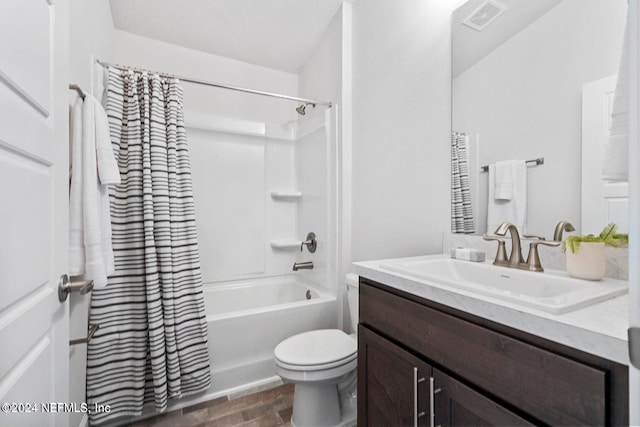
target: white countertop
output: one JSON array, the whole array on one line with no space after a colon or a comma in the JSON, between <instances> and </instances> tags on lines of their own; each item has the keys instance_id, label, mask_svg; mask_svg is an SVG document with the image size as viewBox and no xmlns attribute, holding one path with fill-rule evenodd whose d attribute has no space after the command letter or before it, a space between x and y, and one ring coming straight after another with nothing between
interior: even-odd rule
<instances>
[{"instance_id":1,"label":"white countertop","mask_svg":"<svg viewBox=\"0 0 640 427\"><path fill-rule=\"evenodd\" d=\"M629 301L628 294L610 299L594 305L563 314L553 314L461 290L454 290L442 287L437 284L380 268L380 263L392 261L387 259L353 263L356 273L361 276L397 289L489 320L592 354L623 364L628 365L629 361L627 346L627 330L629 326ZM444 255L433 255L434 259ZM414 258L402 258L407 261Z\"/></svg>"}]
</instances>

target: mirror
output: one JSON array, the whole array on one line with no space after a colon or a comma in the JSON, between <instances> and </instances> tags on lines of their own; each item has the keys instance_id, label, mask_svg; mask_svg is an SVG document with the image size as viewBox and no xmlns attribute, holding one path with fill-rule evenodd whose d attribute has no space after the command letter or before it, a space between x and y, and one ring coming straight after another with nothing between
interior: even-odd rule
<instances>
[{"instance_id":1,"label":"mirror","mask_svg":"<svg viewBox=\"0 0 640 427\"><path fill-rule=\"evenodd\" d=\"M483 166L510 159L525 160L544 158L544 164L529 163L527 169L527 227L520 231L552 238L555 226L561 219L571 222L579 233L597 233L605 226L606 222L597 229L586 229L582 223L582 205L600 185L601 165L590 164L583 149L583 139L589 139L588 132L597 132L595 139L600 145L605 142L614 90L598 87L602 94L597 107L583 106L583 91L607 79L614 89L622 48L627 11L627 0L469 0L452 14L453 42L452 87L452 132L466 133L470 191L476 235L487 232L488 172L480 171ZM584 108L601 111L589 116L582 113ZM601 163L600 147L596 147L594 158ZM603 123L593 131L593 120L599 120ZM619 224L621 230L627 226Z\"/></svg>"}]
</instances>

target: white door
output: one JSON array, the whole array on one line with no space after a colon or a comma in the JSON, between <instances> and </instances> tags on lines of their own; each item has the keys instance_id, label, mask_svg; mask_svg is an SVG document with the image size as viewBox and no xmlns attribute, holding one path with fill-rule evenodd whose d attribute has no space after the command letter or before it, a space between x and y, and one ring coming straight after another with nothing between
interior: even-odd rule
<instances>
[{"instance_id":1,"label":"white door","mask_svg":"<svg viewBox=\"0 0 640 427\"><path fill-rule=\"evenodd\" d=\"M628 183L609 183L601 180L602 161L604 154L604 146L608 139L611 125L611 114L617 77L612 76L583 85L582 98L582 229L579 231L583 234L598 234L608 223L615 222L618 226L618 231L622 233L628 233Z\"/></svg>"},{"instance_id":2,"label":"white door","mask_svg":"<svg viewBox=\"0 0 640 427\"><path fill-rule=\"evenodd\" d=\"M68 266L68 111L67 103L68 12L66 0L5 0L0 3L0 426L67 426L68 412L46 413L40 403L68 402L68 360L69 356L68 303L60 303L57 294L57 281Z\"/></svg>"}]
</instances>

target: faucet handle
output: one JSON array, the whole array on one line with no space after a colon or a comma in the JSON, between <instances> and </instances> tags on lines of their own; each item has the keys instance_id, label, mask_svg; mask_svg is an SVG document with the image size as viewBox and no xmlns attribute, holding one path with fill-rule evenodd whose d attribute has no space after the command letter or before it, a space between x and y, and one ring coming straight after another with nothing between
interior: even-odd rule
<instances>
[{"instance_id":1,"label":"faucet handle","mask_svg":"<svg viewBox=\"0 0 640 427\"><path fill-rule=\"evenodd\" d=\"M530 248L526 263L528 270L532 271L543 272L544 270L540 262L538 251L538 245L552 246L557 247L562 243L557 241L553 241L540 240L530 243Z\"/></svg>"},{"instance_id":2,"label":"faucet handle","mask_svg":"<svg viewBox=\"0 0 640 427\"><path fill-rule=\"evenodd\" d=\"M498 241L498 247L496 255L493 264L496 265L507 265L508 261L506 253L505 243L504 239L493 236L483 235L483 239L487 241Z\"/></svg>"},{"instance_id":3,"label":"faucet handle","mask_svg":"<svg viewBox=\"0 0 640 427\"><path fill-rule=\"evenodd\" d=\"M528 238L541 240L545 240L547 239L543 236L538 235L534 234L523 234L524 239L525 238Z\"/></svg>"},{"instance_id":4,"label":"faucet handle","mask_svg":"<svg viewBox=\"0 0 640 427\"><path fill-rule=\"evenodd\" d=\"M307 234L306 239L305 241L301 242L300 251L303 252L303 248L306 244L308 250L310 253L314 253L316 251L317 245L316 237L315 233L311 232Z\"/></svg>"}]
</instances>

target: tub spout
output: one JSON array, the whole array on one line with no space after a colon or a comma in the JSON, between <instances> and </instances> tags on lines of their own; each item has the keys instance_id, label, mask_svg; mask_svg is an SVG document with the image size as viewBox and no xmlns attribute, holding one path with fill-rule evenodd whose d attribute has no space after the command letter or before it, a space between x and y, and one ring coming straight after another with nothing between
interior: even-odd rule
<instances>
[{"instance_id":1,"label":"tub spout","mask_svg":"<svg viewBox=\"0 0 640 427\"><path fill-rule=\"evenodd\" d=\"M310 262L295 262L293 266L293 271L297 271L300 269L313 269L313 262L309 261Z\"/></svg>"}]
</instances>

